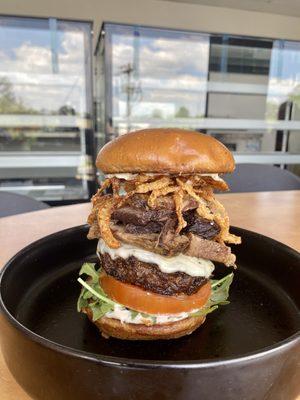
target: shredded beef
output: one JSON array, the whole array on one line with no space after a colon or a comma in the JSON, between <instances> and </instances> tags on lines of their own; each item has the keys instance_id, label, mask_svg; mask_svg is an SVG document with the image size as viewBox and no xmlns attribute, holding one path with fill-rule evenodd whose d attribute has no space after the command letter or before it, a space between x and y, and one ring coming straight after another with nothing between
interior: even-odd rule
<instances>
[{"instance_id":1,"label":"shredded beef","mask_svg":"<svg viewBox=\"0 0 300 400\"><path fill-rule=\"evenodd\" d=\"M132 256L127 259L117 258L113 260L108 254L104 254L99 257L101 257L102 266L106 272L108 274L120 281L138 286L155 293L166 295L185 294L190 295L197 292L201 286L207 282L207 279L202 277L194 277L182 272L169 273L171 274L161 272L161 271L157 265L140 261Z\"/></svg>"},{"instance_id":2,"label":"shredded beef","mask_svg":"<svg viewBox=\"0 0 300 400\"><path fill-rule=\"evenodd\" d=\"M175 205L174 200L172 196L161 196L163 197L158 197L156 200L156 207L175 211ZM186 195L183 200L183 204L182 209L183 211L187 211L193 209L197 209L198 205L197 201L191 197L187 195Z\"/></svg>"},{"instance_id":3,"label":"shredded beef","mask_svg":"<svg viewBox=\"0 0 300 400\"><path fill-rule=\"evenodd\" d=\"M182 233L193 233L205 239L211 240L217 236L220 232L220 228L218 224L214 221L210 221L199 216L197 214L194 210L189 211L185 212L184 211L183 216L188 225L182 230Z\"/></svg>"},{"instance_id":4,"label":"shredded beef","mask_svg":"<svg viewBox=\"0 0 300 400\"><path fill-rule=\"evenodd\" d=\"M198 258L202 258L223 263L228 266L234 266L235 262L235 255L232 254L230 247L211 240L207 240L191 233L184 235L174 235L172 229L166 230L165 236L153 233L143 234L132 234L126 233L124 227L117 226L113 226L112 229L116 238L125 243L128 243L165 256L174 256L181 253Z\"/></svg>"},{"instance_id":5,"label":"shredded beef","mask_svg":"<svg viewBox=\"0 0 300 400\"><path fill-rule=\"evenodd\" d=\"M230 248L213 240L220 232L220 228L217 223L209 221L197 215L196 210L197 202L190 198L185 199L183 217L187 222L187 226L182 230L180 234L176 233L177 219L174 209L174 202L167 196L159 198L159 208L150 209L147 204L144 196L134 196L130 203L113 212L112 219L111 228L115 237L122 242L131 244L162 255L169 256L174 256L181 253L187 255L219 262L231 266L235 264L235 257L231 252ZM99 238L100 234L97 219L96 217L91 223L90 230L88 234L88 239Z\"/></svg>"},{"instance_id":6,"label":"shredded beef","mask_svg":"<svg viewBox=\"0 0 300 400\"><path fill-rule=\"evenodd\" d=\"M143 194L134 194L133 196L129 197L128 201L127 199L126 205L129 206L136 208L147 209L148 205L147 204L147 195Z\"/></svg>"},{"instance_id":7,"label":"shredded beef","mask_svg":"<svg viewBox=\"0 0 300 400\"><path fill-rule=\"evenodd\" d=\"M167 221L162 230L159 239L159 244L170 256L175 254L182 253L186 250L189 244L189 240L187 236L183 235L176 234L175 229L177 222L174 218Z\"/></svg>"},{"instance_id":8,"label":"shredded beef","mask_svg":"<svg viewBox=\"0 0 300 400\"><path fill-rule=\"evenodd\" d=\"M141 225L127 224L125 226L125 232L135 234L154 233L160 233L162 229L162 224L158 222L154 222L152 221L145 225Z\"/></svg>"},{"instance_id":9,"label":"shredded beef","mask_svg":"<svg viewBox=\"0 0 300 400\"><path fill-rule=\"evenodd\" d=\"M125 231L125 227L120 225L112 224L111 227L113 233L116 238L122 242L134 245L159 254L165 254L165 251L160 247L158 245L159 234L154 233L150 233L138 234L128 233Z\"/></svg>"},{"instance_id":10,"label":"shredded beef","mask_svg":"<svg viewBox=\"0 0 300 400\"><path fill-rule=\"evenodd\" d=\"M190 233L188 236L190 240L189 242L189 246L185 254L194 257L207 259L223 263L228 266L234 266L236 258L234 254L231 253L231 248L225 245L215 242L215 241L203 239L196 235Z\"/></svg>"},{"instance_id":11,"label":"shredded beef","mask_svg":"<svg viewBox=\"0 0 300 400\"><path fill-rule=\"evenodd\" d=\"M112 219L120 221L126 224L145 225L152 221L163 222L167 221L169 217L173 214L173 210L163 209L143 209L125 206L114 211L112 215Z\"/></svg>"}]
</instances>

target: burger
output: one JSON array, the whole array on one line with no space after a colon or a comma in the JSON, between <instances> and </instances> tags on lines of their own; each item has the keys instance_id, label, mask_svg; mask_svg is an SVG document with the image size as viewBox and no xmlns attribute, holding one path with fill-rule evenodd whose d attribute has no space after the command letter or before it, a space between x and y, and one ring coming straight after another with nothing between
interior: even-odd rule
<instances>
[{"instance_id":1,"label":"burger","mask_svg":"<svg viewBox=\"0 0 300 400\"><path fill-rule=\"evenodd\" d=\"M99 329L103 336L131 340L175 339L190 334L204 322L207 315L228 301L229 288L233 278L232 272L218 280L213 279L214 262L235 268L236 258L228 244L239 244L242 239L230 233L228 216L223 206L214 196L214 191L226 191L229 187L219 174L232 172L235 167L233 156L225 146L213 137L197 132L178 129L146 129L123 135L105 145L97 155L96 166L105 176L101 186L92 199L92 210L88 218L89 228L88 239L98 239L97 252L99 263L86 263L81 267L79 281L82 287L78 302L78 311L83 312Z\"/></svg>"}]
</instances>

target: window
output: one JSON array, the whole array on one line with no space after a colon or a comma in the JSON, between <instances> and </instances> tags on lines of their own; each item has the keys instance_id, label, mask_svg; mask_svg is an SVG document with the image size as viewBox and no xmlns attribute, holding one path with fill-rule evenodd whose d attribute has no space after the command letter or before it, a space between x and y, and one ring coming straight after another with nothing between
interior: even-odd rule
<instances>
[{"instance_id":1,"label":"window","mask_svg":"<svg viewBox=\"0 0 300 400\"><path fill-rule=\"evenodd\" d=\"M215 136L235 152L236 162L253 162L288 165L296 169L295 165L300 163L300 104L299 100L300 58L300 43L287 41L179 31L113 24L104 24L96 52L97 79L98 94L101 87L101 96L96 97L96 112L99 123L98 135L102 141L98 146L114 137L136 128L172 126L194 129Z\"/></svg>"},{"instance_id":2,"label":"window","mask_svg":"<svg viewBox=\"0 0 300 400\"><path fill-rule=\"evenodd\" d=\"M90 182L92 178L91 161L93 136L91 114L91 24L86 22L75 22L52 19L44 19L0 17L0 189L31 195L44 200L64 200L88 198Z\"/></svg>"}]
</instances>

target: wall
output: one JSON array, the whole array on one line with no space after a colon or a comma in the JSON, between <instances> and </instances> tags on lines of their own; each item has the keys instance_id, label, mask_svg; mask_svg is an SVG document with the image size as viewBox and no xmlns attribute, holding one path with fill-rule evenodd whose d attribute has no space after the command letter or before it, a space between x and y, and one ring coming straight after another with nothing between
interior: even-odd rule
<instances>
[{"instance_id":1,"label":"wall","mask_svg":"<svg viewBox=\"0 0 300 400\"><path fill-rule=\"evenodd\" d=\"M96 39L97 35L103 21L127 23L201 31L227 33L299 40L300 36L300 18L217 7L203 6L191 4L175 3L167 1L156 0L53 0L1 0L0 5L0 14L53 17L74 19L93 20Z\"/></svg>"}]
</instances>

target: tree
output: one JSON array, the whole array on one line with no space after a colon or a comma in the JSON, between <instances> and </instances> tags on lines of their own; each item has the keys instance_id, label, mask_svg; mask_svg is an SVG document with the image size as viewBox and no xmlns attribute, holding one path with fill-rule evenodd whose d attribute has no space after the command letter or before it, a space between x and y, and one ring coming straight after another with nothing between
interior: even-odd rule
<instances>
[{"instance_id":1,"label":"tree","mask_svg":"<svg viewBox=\"0 0 300 400\"><path fill-rule=\"evenodd\" d=\"M189 111L186 107L182 106L178 109L178 110L175 115L176 118L188 118L190 116Z\"/></svg>"},{"instance_id":2,"label":"tree","mask_svg":"<svg viewBox=\"0 0 300 400\"><path fill-rule=\"evenodd\" d=\"M154 118L161 119L163 118L161 110L157 109L154 109L152 112L152 117Z\"/></svg>"},{"instance_id":3,"label":"tree","mask_svg":"<svg viewBox=\"0 0 300 400\"><path fill-rule=\"evenodd\" d=\"M32 114L36 113L36 111L25 106L22 101L15 96L11 82L5 77L0 79L0 114Z\"/></svg>"},{"instance_id":4,"label":"tree","mask_svg":"<svg viewBox=\"0 0 300 400\"><path fill-rule=\"evenodd\" d=\"M58 114L61 115L76 115L76 112L74 108L68 105L63 105L65 106L61 106L58 110Z\"/></svg>"}]
</instances>

